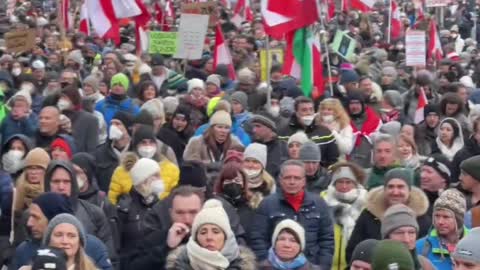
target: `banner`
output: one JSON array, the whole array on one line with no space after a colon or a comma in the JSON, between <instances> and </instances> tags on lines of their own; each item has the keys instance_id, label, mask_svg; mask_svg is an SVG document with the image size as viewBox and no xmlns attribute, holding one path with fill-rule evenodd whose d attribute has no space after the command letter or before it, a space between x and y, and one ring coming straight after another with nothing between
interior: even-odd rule
<instances>
[{"instance_id":1,"label":"banner","mask_svg":"<svg viewBox=\"0 0 480 270\"><path fill-rule=\"evenodd\" d=\"M260 51L260 58L261 76L261 80L262 82L266 82L268 77L268 73L269 73L272 66L273 65L279 64L283 64L284 60L284 54L283 50L279 49L270 49L268 52L268 67L267 64L267 50L263 49L261 50Z\"/></svg>"},{"instance_id":2,"label":"banner","mask_svg":"<svg viewBox=\"0 0 480 270\"><path fill-rule=\"evenodd\" d=\"M177 45L178 47L177 38L177 32L167 32L155 31L151 31L149 37L149 47L148 52L151 54L155 54L174 55L177 51Z\"/></svg>"},{"instance_id":3,"label":"banner","mask_svg":"<svg viewBox=\"0 0 480 270\"><path fill-rule=\"evenodd\" d=\"M345 33L347 32L337 31L334 38L333 43L331 44L333 51L343 58L349 61L351 61L353 56L354 56L354 50L356 46L356 41L352 38Z\"/></svg>"},{"instance_id":4,"label":"banner","mask_svg":"<svg viewBox=\"0 0 480 270\"><path fill-rule=\"evenodd\" d=\"M208 25L209 15L189 14L183 14L182 12L180 19L180 23L178 31L177 42L177 51L173 58L179 58L183 59L194 60L201 59L207 31Z\"/></svg>"},{"instance_id":5,"label":"banner","mask_svg":"<svg viewBox=\"0 0 480 270\"><path fill-rule=\"evenodd\" d=\"M34 48L35 42L35 30L16 30L18 31L13 31L5 33L4 36L7 52L12 53L18 53L25 52Z\"/></svg>"},{"instance_id":6,"label":"banner","mask_svg":"<svg viewBox=\"0 0 480 270\"><path fill-rule=\"evenodd\" d=\"M450 0L426 0L425 3L426 7L443 7L448 6L448 4L452 1Z\"/></svg>"},{"instance_id":7,"label":"banner","mask_svg":"<svg viewBox=\"0 0 480 270\"><path fill-rule=\"evenodd\" d=\"M217 19L216 2L212 1L207 1L209 2L202 2L186 3L182 3L181 8L181 13L196 14L209 15L209 26L212 27L216 25Z\"/></svg>"},{"instance_id":8,"label":"banner","mask_svg":"<svg viewBox=\"0 0 480 270\"><path fill-rule=\"evenodd\" d=\"M419 31L411 30L406 32L406 38L405 36L406 46L406 66L426 66L426 36L425 31Z\"/></svg>"}]
</instances>

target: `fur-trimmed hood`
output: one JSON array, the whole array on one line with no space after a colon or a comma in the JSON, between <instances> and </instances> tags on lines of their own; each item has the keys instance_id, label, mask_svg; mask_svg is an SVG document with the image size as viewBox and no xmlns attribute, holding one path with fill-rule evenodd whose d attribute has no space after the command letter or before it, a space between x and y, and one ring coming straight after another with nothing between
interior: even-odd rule
<instances>
[{"instance_id":1,"label":"fur-trimmed hood","mask_svg":"<svg viewBox=\"0 0 480 270\"><path fill-rule=\"evenodd\" d=\"M248 203L249 205L252 209L256 209L264 198L267 196L276 192L276 184L274 178L265 170L264 169L261 176L264 184L260 185L262 186L264 190L252 190L250 191L251 195Z\"/></svg>"},{"instance_id":2,"label":"fur-trimmed hood","mask_svg":"<svg viewBox=\"0 0 480 270\"><path fill-rule=\"evenodd\" d=\"M385 202L384 195L384 186L371 189L367 195L367 202L366 206L367 210L371 212L374 216L380 219L383 219L384 214L388 207ZM420 189L412 186L410 192L410 197L408 201L407 206L413 210L416 213L417 217L424 215L427 211L429 206L429 202L427 197L424 192Z\"/></svg>"},{"instance_id":3,"label":"fur-trimmed hood","mask_svg":"<svg viewBox=\"0 0 480 270\"><path fill-rule=\"evenodd\" d=\"M186 245L182 245L177 248L171 251L168 255L166 259L166 263L165 270L197 270L190 266L189 260L187 252ZM226 270L231 269L252 270L256 270L257 268L256 258L253 252L248 248L244 246L239 246L239 255L236 259L231 262L229 266Z\"/></svg>"}]
</instances>

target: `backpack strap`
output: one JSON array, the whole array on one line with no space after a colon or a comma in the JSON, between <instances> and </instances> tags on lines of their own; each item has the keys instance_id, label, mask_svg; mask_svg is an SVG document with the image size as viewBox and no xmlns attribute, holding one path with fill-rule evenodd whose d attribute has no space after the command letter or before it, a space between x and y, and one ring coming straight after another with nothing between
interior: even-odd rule
<instances>
[{"instance_id":1,"label":"backpack strap","mask_svg":"<svg viewBox=\"0 0 480 270\"><path fill-rule=\"evenodd\" d=\"M475 206L477 207L472 208L471 213L472 211L472 228L479 227L480 227L480 206Z\"/></svg>"}]
</instances>

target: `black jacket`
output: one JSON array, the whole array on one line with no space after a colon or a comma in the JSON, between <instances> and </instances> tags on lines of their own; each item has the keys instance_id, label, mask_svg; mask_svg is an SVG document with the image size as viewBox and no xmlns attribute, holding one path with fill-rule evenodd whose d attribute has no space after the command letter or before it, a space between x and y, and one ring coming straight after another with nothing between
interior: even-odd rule
<instances>
[{"instance_id":1,"label":"black jacket","mask_svg":"<svg viewBox=\"0 0 480 270\"><path fill-rule=\"evenodd\" d=\"M98 146L94 153L95 161L96 159L96 169L95 176L97 180L99 187L101 191L108 192L111 180L114 170L118 167L120 162L119 158L115 153L112 148L112 140L107 140L104 144Z\"/></svg>"},{"instance_id":2,"label":"black jacket","mask_svg":"<svg viewBox=\"0 0 480 270\"><path fill-rule=\"evenodd\" d=\"M79 111L68 111L63 113L71 120L72 128L72 135L75 141L76 147L78 152L84 152L93 153L98 145L98 141L99 127L98 119L91 113L81 110Z\"/></svg>"},{"instance_id":3,"label":"black jacket","mask_svg":"<svg viewBox=\"0 0 480 270\"><path fill-rule=\"evenodd\" d=\"M183 154L188 141L193 134L191 130L190 126L187 126L184 131L178 132L174 130L170 123L166 124L158 131L157 138L172 148L176 156L177 161L180 166L183 160Z\"/></svg>"},{"instance_id":4,"label":"black jacket","mask_svg":"<svg viewBox=\"0 0 480 270\"><path fill-rule=\"evenodd\" d=\"M464 147L457 152L454 157L452 161L451 172L452 174L450 179L450 183L455 183L459 181L460 170L460 166L461 162L471 157L478 155L480 155L480 144L475 140L476 139L472 136L465 141L465 143Z\"/></svg>"},{"instance_id":5,"label":"black jacket","mask_svg":"<svg viewBox=\"0 0 480 270\"><path fill-rule=\"evenodd\" d=\"M259 262L267 258L269 248L271 247L271 239L276 225L281 221L288 218L295 220L301 224L305 229L306 246L304 252L309 262L320 265L324 269L330 269L334 252L334 241L333 220L329 208L323 199L317 194L305 192L304 200L299 212L296 212L285 199L283 193L278 192L265 198L258 207L250 229L250 246L255 253Z\"/></svg>"},{"instance_id":6,"label":"black jacket","mask_svg":"<svg viewBox=\"0 0 480 270\"><path fill-rule=\"evenodd\" d=\"M281 164L288 159L288 152L287 143L276 138L269 142L264 143L267 147L267 159L266 170L274 179L279 175L280 169Z\"/></svg>"}]
</instances>

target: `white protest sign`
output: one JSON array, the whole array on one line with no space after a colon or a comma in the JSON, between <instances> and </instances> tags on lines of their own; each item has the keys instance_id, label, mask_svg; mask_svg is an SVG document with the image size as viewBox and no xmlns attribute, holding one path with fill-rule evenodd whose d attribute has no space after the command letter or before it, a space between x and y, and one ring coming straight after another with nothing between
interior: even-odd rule
<instances>
[{"instance_id":1,"label":"white protest sign","mask_svg":"<svg viewBox=\"0 0 480 270\"><path fill-rule=\"evenodd\" d=\"M452 0L426 0L425 3L426 7L443 7L448 5L451 1Z\"/></svg>"},{"instance_id":2,"label":"white protest sign","mask_svg":"<svg viewBox=\"0 0 480 270\"><path fill-rule=\"evenodd\" d=\"M425 31L407 31L405 39L406 39L406 66L426 66L426 38Z\"/></svg>"},{"instance_id":3,"label":"white protest sign","mask_svg":"<svg viewBox=\"0 0 480 270\"><path fill-rule=\"evenodd\" d=\"M201 59L205 39L209 22L209 16L200 14L192 14L182 13L180 19L180 23L178 31L178 45L176 55L175 53L174 58L178 58L192 60Z\"/></svg>"}]
</instances>

